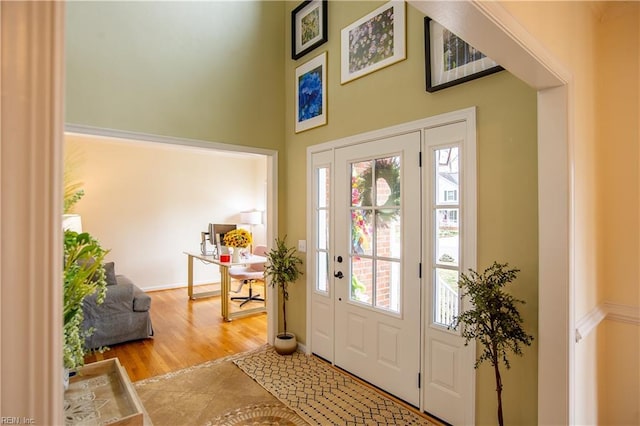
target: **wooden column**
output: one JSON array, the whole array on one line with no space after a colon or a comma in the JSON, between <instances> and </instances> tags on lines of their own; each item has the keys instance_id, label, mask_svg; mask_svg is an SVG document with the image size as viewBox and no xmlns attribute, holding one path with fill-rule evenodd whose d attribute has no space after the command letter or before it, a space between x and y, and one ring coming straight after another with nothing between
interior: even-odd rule
<instances>
[{"instance_id":1,"label":"wooden column","mask_svg":"<svg viewBox=\"0 0 640 426\"><path fill-rule=\"evenodd\" d=\"M62 168L64 44L64 2L0 2L0 87L1 91L0 118L0 416L18 419L20 424L63 424L62 345L62 238L61 224L62 204Z\"/></svg>"}]
</instances>

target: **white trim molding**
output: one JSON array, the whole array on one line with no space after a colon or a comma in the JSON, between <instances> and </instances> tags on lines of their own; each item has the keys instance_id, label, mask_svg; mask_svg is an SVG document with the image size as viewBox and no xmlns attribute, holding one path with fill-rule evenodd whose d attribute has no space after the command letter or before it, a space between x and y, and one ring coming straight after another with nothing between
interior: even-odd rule
<instances>
[{"instance_id":1,"label":"white trim molding","mask_svg":"<svg viewBox=\"0 0 640 426\"><path fill-rule=\"evenodd\" d=\"M596 306L576 323L575 339L576 344L586 337L604 320L608 320L636 325L640 327L640 307L620 304L608 301L605 301Z\"/></svg>"},{"instance_id":2,"label":"white trim molding","mask_svg":"<svg viewBox=\"0 0 640 426\"><path fill-rule=\"evenodd\" d=\"M614 303L615 302L606 301L602 304L607 317L605 319L614 321L632 324L640 326L640 306L633 306Z\"/></svg>"},{"instance_id":3,"label":"white trim molding","mask_svg":"<svg viewBox=\"0 0 640 426\"><path fill-rule=\"evenodd\" d=\"M0 270L1 293L0 302L0 403L1 423L31 423L41 425L64 424L62 375L63 367L62 263L63 255L62 230L62 147L64 108L64 2L5 2L0 4L0 25L2 32L0 43L0 86L2 97L0 116Z\"/></svg>"}]
</instances>

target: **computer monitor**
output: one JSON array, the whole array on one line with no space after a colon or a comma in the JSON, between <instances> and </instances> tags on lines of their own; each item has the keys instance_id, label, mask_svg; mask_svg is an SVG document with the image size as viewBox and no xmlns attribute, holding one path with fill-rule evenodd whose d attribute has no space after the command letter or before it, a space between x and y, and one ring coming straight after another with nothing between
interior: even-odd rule
<instances>
[{"instance_id":1,"label":"computer monitor","mask_svg":"<svg viewBox=\"0 0 640 426\"><path fill-rule=\"evenodd\" d=\"M217 245L224 246L224 235L228 232L237 228L236 224L214 224L210 223L208 230L209 236L208 234L209 241L212 245L216 246Z\"/></svg>"}]
</instances>

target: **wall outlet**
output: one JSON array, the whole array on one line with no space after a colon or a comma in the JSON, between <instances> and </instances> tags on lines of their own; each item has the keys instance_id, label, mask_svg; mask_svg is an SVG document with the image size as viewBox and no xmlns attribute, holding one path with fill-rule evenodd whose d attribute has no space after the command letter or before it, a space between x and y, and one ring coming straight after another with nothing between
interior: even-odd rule
<instances>
[{"instance_id":1,"label":"wall outlet","mask_svg":"<svg viewBox=\"0 0 640 426\"><path fill-rule=\"evenodd\" d=\"M306 240L298 240L298 249L296 249L300 252L306 252Z\"/></svg>"}]
</instances>

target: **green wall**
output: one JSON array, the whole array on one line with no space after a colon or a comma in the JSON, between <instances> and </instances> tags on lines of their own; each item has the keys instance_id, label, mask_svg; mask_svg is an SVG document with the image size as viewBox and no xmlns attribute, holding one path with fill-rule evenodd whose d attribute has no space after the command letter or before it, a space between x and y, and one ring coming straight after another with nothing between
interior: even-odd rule
<instances>
[{"instance_id":1,"label":"green wall","mask_svg":"<svg viewBox=\"0 0 640 426\"><path fill-rule=\"evenodd\" d=\"M284 23L283 2L110 2L68 2L66 21L66 122L99 127L276 149L282 149L284 95L283 78L285 46L282 41Z\"/></svg>"},{"instance_id":2,"label":"green wall","mask_svg":"<svg viewBox=\"0 0 640 426\"><path fill-rule=\"evenodd\" d=\"M537 197L536 92L505 71L431 94L424 90L423 15L407 5L407 59L344 85L340 84L340 30L385 2L329 2L329 42L295 62L290 55L290 13L300 2L215 2L67 2L67 55L66 122L115 129L275 149L280 152L279 189L280 235L288 235L288 242L306 238L306 148L311 145L472 106L477 106L478 166L478 269L498 259L522 270L511 292L528 303L521 308L527 330L537 337ZM328 52L328 125L294 134L294 69L324 51ZM509 424L535 424L537 420L537 339L504 375L505 419ZM478 371L476 412L478 424L496 424L494 387L492 371L486 366ZM291 301L287 307L289 328L306 343L305 280L290 287Z\"/></svg>"},{"instance_id":3,"label":"green wall","mask_svg":"<svg viewBox=\"0 0 640 426\"><path fill-rule=\"evenodd\" d=\"M288 221L280 233L287 234L290 241L306 238L306 180L298 177L306 176L306 150L308 146L472 106L477 106L478 163L478 268L485 268L495 260L522 269L512 289L513 294L527 302L521 309L527 331L537 336L537 249L537 140L536 92L505 71L430 94L425 90L423 14L407 5L407 59L391 66L342 85L340 81L340 30L386 2L340 2L329 3L329 41L296 61L292 60L288 49L285 69L286 113L285 121L287 170L287 218L300 218ZM328 125L296 134L294 130L295 105L294 92L295 68L327 50L328 108ZM512 424L537 424L537 339L533 346L525 350L525 356L514 361L511 370L504 374L504 405L506 422ZM478 371L477 394L477 424L496 424L496 400L494 379L491 368L483 367ZM290 287L290 302L287 306L289 329L306 341L305 282ZM284 14L288 16L298 3L288 3ZM285 44L291 36L287 25Z\"/></svg>"}]
</instances>

